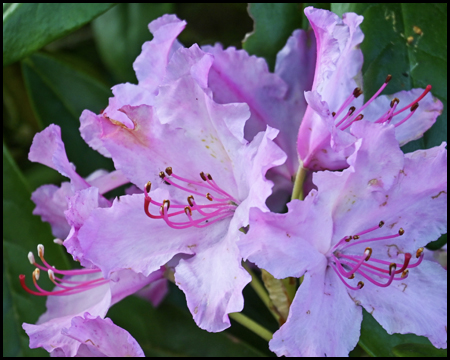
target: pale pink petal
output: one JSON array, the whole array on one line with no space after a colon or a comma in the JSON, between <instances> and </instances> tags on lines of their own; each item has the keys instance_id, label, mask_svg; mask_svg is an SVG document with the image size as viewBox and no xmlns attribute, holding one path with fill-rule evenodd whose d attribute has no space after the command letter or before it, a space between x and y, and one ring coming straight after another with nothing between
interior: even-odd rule
<instances>
[{"instance_id":1,"label":"pale pink petal","mask_svg":"<svg viewBox=\"0 0 450 360\"><path fill-rule=\"evenodd\" d=\"M218 332L230 327L229 313L240 312L243 307L244 301L242 293L243 288L251 281L251 277L241 265L241 256L235 242L239 230L230 228L227 235L221 239L215 244L203 250L197 252L196 256L186 260L181 259L175 270L175 282L186 295L187 303L197 325L201 328L211 332Z\"/></svg>"},{"instance_id":2,"label":"pale pink petal","mask_svg":"<svg viewBox=\"0 0 450 360\"><path fill-rule=\"evenodd\" d=\"M32 214L41 216L42 221L50 223L52 230L52 234L57 238L64 239L68 234L70 230L70 226L67 222L64 213L68 206L68 202L67 198L74 194L69 182L63 182L60 188L54 185L44 185L35 190L32 194L31 199L36 205L36 206Z\"/></svg>"},{"instance_id":3,"label":"pale pink petal","mask_svg":"<svg viewBox=\"0 0 450 360\"><path fill-rule=\"evenodd\" d=\"M336 111L357 86L361 87L361 70L363 62L363 55L358 45L363 41L364 36L359 27L364 17L351 13L345 13L342 20L335 14L330 11L308 7L305 10L305 14L310 22L316 36L317 56L314 79L312 90L316 90L330 106L331 111Z\"/></svg>"},{"instance_id":4,"label":"pale pink petal","mask_svg":"<svg viewBox=\"0 0 450 360\"><path fill-rule=\"evenodd\" d=\"M84 110L80 117L80 128L79 128L81 136L86 143L93 149L97 151L104 156L109 158L112 156L106 148L105 148L101 139L102 131L102 127L101 125L102 121L106 121L102 115L97 115L89 110Z\"/></svg>"},{"instance_id":5,"label":"pale pink petal","mask_svg":"<svg viewBox=\"0 0 450 360\"><path fill-rule=\"evenodd\" d=\"M169 290L168 285L168 279L161 279L153 282L147 286L138 291L135 295L144 299L150 302L155 308L159 305L168 293Z\"/></svg>"},{"instance_id":6,"label":"pale pink petal","mask_svg":"<svg viewBox=\"0 0 450 360\"><path fill-rule=\"evenodd\" d=\"M382 290L368 282L363 289L356 291L350 291L352 297L366 309L383 327L389 334L398 333L404 334L409 333L428 337L434 346L441 348L447 348L447 273L440 265L424 260L420 266L410 270L408 278L395 282L388 287Z\"/></svg>"},{"instance_id":7,"label":"pale pink petal","mask_svg":"<svg viewBox=\"0 0 450 360\"><path fill-rule=\"evenodd\" d=\"M68 161L64 145L61 138L61 130L59 126L52 124L39 133L36 134L33 140L28 157L30 161L41 163L56 170L64 176L70 178L75 190L88 187L88 184L76 173L74 165Z\"/></svg>"},{"instance_id":8,"label":"pale pink petal","mask_svg":"<svg viewBox=\"0 0 450 360\"><path fill-rule=\"evenodd\" d=\"M129 128L133 128L135 126L131 121L123 112L119 111L124 105L138 106L139 105L153 105L155 95L141 86L128 83L113 86L112 90L114 97L109 98L109 106L102 112L102 116L111 120L121 123Z\"/></svg>"},{"instance_id":9,"label":"pale pink petal","mask_svg":"<svg viewBox=\"0 0 450 360\"><path fill-rule=\"evenodd\" d=\"M91 356L127 357L143 357L145 356L141 348L135 339L125 330L114 324L109 318L103 319L100 317L91 316L87 311L83 316L74 317L71 322L71 327L62 330L62 334L73 339L86 346L91 352Z\"/></svg>"},{"instance_id":10,"label":"pale pink petal","mask_svg":"<svg viewBox=\"0 0 450 360\"><path fill-rule=\"evenodd\" d=\"M143 44L141 53L134 62L133 67L139 81L139 85L145 88L155 94L159 85L161 84L166 72L166 66L169 61L171 56L175 50L182 46L176 40L177 36L182 32L187 22L179 20L175 15L165 15L149 23L149 31L153 34L154 38L150 41Z\"/></svg>"},{"instance_id":11,"label":"pale pink petal","mask_svg":"<svg viewBox=\"0 0 450 360\"><path fill-rule=\"evenodd\" d=\"M242 234L238 243L239 248L244 259L248 259L259 267L268 270L275 278L285 278L290 276L301 277L309 267L326 259L317 249L311 240L329 239L331 234L331 228L327 228L326 224L319 228L311 224L310 229L320 231L315 233L299 231L303 222L308 223L308 220L313 220L314 216L320 216L320 214L303 211L302 207L309 210L301 201L293 201L288 204L289 212L285 214L263 213L260 209L254 208L250 210L250 227L247 234Z\"/></svg>"},{"instance_id":12,"label":"pale pink petal","mask_svg":"<svg viewBox=\"0 0 450 360\"><path fill-rule=\"evenodd\" d=\"M269 344L270 349L280 356L335 357L345 357L357 344L360 334L360 326L362 319L362 311L349 296L345 287L330 268L326 269L326 262L322 261L305 274L303 281L291 305L287 321L274 335Z\"/></svg>"},{"instance_id":13,"label":"pale pink petal","mask_svg":"<svg viewBox=\"0 0 450 360\"><path fill-rule=\"evenodd\" d=\"M303 162L303 166L311 170L337 170L347 167L346 159L354 150L354 143L357 139L350 134L337 129L334 124L335 120L332 115L328 105L317 91L305 92L305 97L309 105L307 109L301 125L297 146L300 158Z\"/></svg>"},{"instance_id":14,"label":"pale pink petal","mask_svg":"<svg viewBox=\"0 0 450 360\"><path fill-rule=\"evenodd\" d=\"M94 315L104 317L109 309L111 301L111 294L108 283L84 292L66 296L49 296L47 299L47 312L40 317L36 325L23 323L22 327L26 332L30 339L30 348L42 347L49 352L60 347L66 356L75 356L75 355L80 344L76 341L65 336L61 335L61 330L66 327L70 326L71 319L75 316L81 315L86 311ZM71 280L81 281L92 280L98 278L99 274L95 274L71 276Z\"/></svg>"}]
</instances>

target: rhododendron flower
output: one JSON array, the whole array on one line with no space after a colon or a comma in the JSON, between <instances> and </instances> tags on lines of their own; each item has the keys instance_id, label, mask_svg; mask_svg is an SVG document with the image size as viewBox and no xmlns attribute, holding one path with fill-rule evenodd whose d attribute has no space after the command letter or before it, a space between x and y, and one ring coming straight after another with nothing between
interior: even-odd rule
<instances>
[{"instance_id":1,"label":"rhododendron flower","mask_svg":"<svg viewBox=\"0 0 450 360\"><path fill-rule=\"evenodd\" d=\"M418 138L434 124L443 107L440 101L429 94L431 86L424 89L414 89L410 91L403 91L387 96L378 96L387 85L392 76L388 75L385 82L375 94L363 106L361 69L363 62L363 56L359 46L364 36L359 27L364 18L353 13L345 13L342 20L332 12L307 7L304 11L316 35L317 55L312 90L304 93L308 106L300 126L297 143L299 155L304 167L311 170L337 170L347 167L346 158L353 153L356 139L348 130L352 123L363 119L371 122L382 123L390 123L394 125L396 138L401 145Z\"/></svg>"},{"instance_id":2,"label":"rhododendron flower","mask_svg":"<svg viewBox=\"0 0 450 360\"><path fill-rule=\"evenodd\" d=\"M242 289L250 280L250 276L241 266L241 257L235 243L240 228L247 225L250 206L268 211L264 201L271 194L272 183L264 178L267 170L285 161L285 154L272 142L278 131L268 127L265 132L258 133L250 143L244 139L244 125L250 114L246 104L218 104L212 101L207 79L214 58L195 45L188 49L180 48L174 52L167 66L164 80L154 99L154 105L122 106L120 112L127 120L113 118L111 113L98 115L85 111L82 116L82 128L94 128L97 137L91 141L110 155L119 170L146 193L120 197L110 208L96 208L80 229L78 235L83 256L101 269L106 279L115 271L131 269L147 276L178 254L186 254L175 267L175 282L185 292L189 309L200 327L209 331L221 331L230 325L227 313L242 311L243 304Z\"/></svg>"},{"instance_id":3,"label":"rhododendron flower","mask_svg":"<svg viewBox=\"0 0 450 360\"><path fill-rule=\"evenodd\" d=\"M304 277L293 301L286 323L274 334L269 346L277 355L304 356L345 356L356 344L359 338L363 307L390 333L412 333L425 336L437 347L446 347L447 291L446 271L437 264L423 259L423 246L446 232L447 186L447 154L445 145L404 155L400 150L393 125L360 122L352 125L351 134L359 139L355 142L356 152L348 158L348 168L342 172L318 172L313 179L319 190L312 190L304 201L295 200L288 204L289 210L287 214L264 213L257 209L251 209L249 233L241 236L238 246L244 256L277 278Z\"/></svg>"},{"instance_id":4,"label":"rhododendron flower","mask_svg":"<svg viewBox=\"0 0 450 360\"><path fill-rule=\"evenodd\" d=\"M36 263L33 253L29 252L28 259L36 268L33 273L33 280L36 290L29 289L25 284L25 276L21 274L20 279L23 288L31 294L41 296L48 296L46 305L48 310L38 319L37 325L24 323L22 327L30 338L30 348L42 347L49 352L57 351L56 355L75 356L80 350L80 337L87 336L92 339L91 333L96 331L99 321L89 321L90 316L104 318L109 308L127 296L134 293L154 281L162 278L164 269L159 269L146 277L141 274L137 274L130 270L123 270L115 273L108 279L103 278L99 269L86 269L60 270L48 264L44 257L44 249L43 245L38 245L38 253L43 265ZM104 323L114 329L104 341L111 344L104 346L112 346L119 341L125 331L113 325L111 321ZM55 285L54 291L47 291L38 285L39 276L41 271L47 272L50 279ZM76 324L80 322L84 323L83 329L76 329ZM133 347L138 344L131 338L128 342ZM85 321L79 319L80 316L84 316Z\"/></svg>"}]
</instances>

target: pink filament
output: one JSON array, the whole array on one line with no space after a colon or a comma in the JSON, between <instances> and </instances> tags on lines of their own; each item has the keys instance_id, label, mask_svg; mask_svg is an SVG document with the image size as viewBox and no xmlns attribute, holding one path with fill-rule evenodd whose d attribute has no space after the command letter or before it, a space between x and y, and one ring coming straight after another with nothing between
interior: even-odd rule
<instances>
[{"instance_id":1,"label":"pink filament","mask_svg":"<svg viewBox=\"0 0 450 360\"><path fill-rule=\"evenodd\" d=\"M334 246L329 259L329 264L348 288L356 290L363 287L351 287L343 277L350 278L353 274L357 274L368 280L375 285L381 287L387 287L394 281L405 279L408 275L405 271L418 266L422 261L424 256L423 252L418 255L418 260L414 263L410 262L412 255L406 252L403 264L394 263L370 257L366 261L367 255L367 247L362 257L358 255L352 255L344 254L343 251L355 245L359 245L363 243L372 242L376 245L379 240L384 240L394 238L405 234L401 228L397 234L354 241L355 236L361 236L370 233L383 226L384 222L380 222L379 226L375 226L351 236L344 237ZM383 279L388 279L384 283L376 280L374 276ZM386 266L385 268L371 264L372 263L380 264ZM352 242L347 244L346 242L349 238Z\"/></svg>"},{"instance_id":2,"label":"pink filament","mask_svg":"<svg viewBox=\"0 0 450 360\"><path fill-rule=\"evenodd\" d=\"M167 172L168 176L164 175L164 181L173 186L190 194L188 198L189 206L176 204L172 205L166 200L162 203L153 200L148 194L147 187L144 188L144 194L145 198L144 205L144 210L147 216L153 219L162 219L171 227L175 229L185 229L191 227L203 228L230 216L232 212L236 207L238 202L229 194L219 187L213 179L208 175L201 174L203 182L189 180L174 174L172 170ZM177 183L168 177L169 175L174 179L190 184L194 184L209 190L219 195L217 197L209 193L205 194L190 189ZM213 203L200 205L195 202L192 194L204 196ZM159 207L159 215L154 215L150 213L149 208L150 204L155 205ZM179 215L186 215L189 221L174 221L169 219ZM170 208L183 209L172 213L168 212ZM196 219L191 215L196 212L202 217Z\"/></svg>"}]
</instances>

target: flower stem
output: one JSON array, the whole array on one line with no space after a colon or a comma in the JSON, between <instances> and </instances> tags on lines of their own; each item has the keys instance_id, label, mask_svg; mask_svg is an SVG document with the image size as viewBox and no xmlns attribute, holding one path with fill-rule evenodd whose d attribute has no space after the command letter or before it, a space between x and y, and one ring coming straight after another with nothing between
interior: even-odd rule
<instances>
[{"instance_id":1,"label":"flower stem","mask_svg":"<svg viewBox=\"0 0 450 360\"><path fill-rule=\"evenodd\" d=\"M266 306L277 321L278 323L279 319L279 315L273 310L272 303L270 299L269 295L265 289L265 288L251 269L244 262L242 265L251 276L252 280L250 284L251 286Z\"/></svg>"},{"instance_id":2,"label":"flower stem","mask_svg":"<svg viewBox=\"0 0 450 360\"><path fill-rule=\"evenodd\" d=\"M262 338L267 341L271 340L273 336L273 334L265 328L251 319L241 313L231 313L229 314L230 318L231 318L261 337Z\"/></svg>"},{"instance_id":3,"label":"flower stem","mask_svg":"<svg viewBox=\"0 0 450 360\"><path fill-rule=\"evenodd\" d=\"M308 172L309 171L305 168L304 168L302 163L300 163L300 166L297 173L294 184L294 187L291 199L292 200L296 199L303 200L304 195L303 190L303 184L305 179Z\"/></svg>"}]
</instances>

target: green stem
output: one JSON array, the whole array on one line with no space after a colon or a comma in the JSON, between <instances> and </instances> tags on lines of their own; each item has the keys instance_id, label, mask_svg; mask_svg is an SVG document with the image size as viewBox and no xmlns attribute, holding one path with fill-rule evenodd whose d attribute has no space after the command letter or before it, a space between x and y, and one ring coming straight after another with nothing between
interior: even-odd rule
<instances>
[{"instance_id":1,"label":"green stem","mask_svg":"<svg viewBox=\"0 0 450 360\"><path fill-rule=\"evenodd\" d=\"M244 263L242 265L251 276L252 280L250 284L251 286L266 306L277 321L278 323L279 319L279 315L273 310L271 301L269 296L265 288L251 269Z\"/></svg>"},{"instance_id":2,"label":"green stem","mask_svg":"<svg viewBox=\"0 0 450 360\"><path fill-rule=\"evenodd\" d=\"M272 333L262 326L246 316L241 313L231 313L230 312L229 317L255 333L265 340L269 341L272 339L273 335Z\"/></svg>"},{"instance_id":3,"label":"green stem","mask_svg":"<svg viewBox=\"0 0 450 360\"><path fill-rule=\"evenodd\" d=\"M292 200L296 199L303 200L304 195L303 192L303 184L305 179L308 172L307 168L303 168L303 164L301 163L296 176L294 184L294 187L291 199Z\"/></svg>"}]
</instances>

